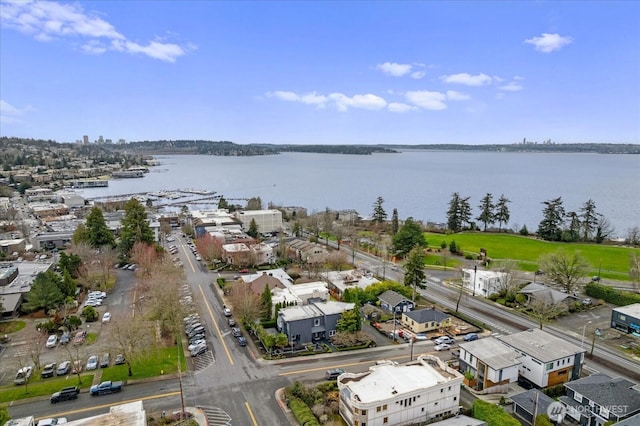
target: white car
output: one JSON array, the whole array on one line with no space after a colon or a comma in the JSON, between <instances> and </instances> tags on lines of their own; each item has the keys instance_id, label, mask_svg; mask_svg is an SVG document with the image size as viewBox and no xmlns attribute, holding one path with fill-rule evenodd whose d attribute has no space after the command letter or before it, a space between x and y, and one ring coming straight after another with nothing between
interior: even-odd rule
<instances>
[{"instance_id":1,"label":"white car","mask_svg":"<svg viewBox=\"0 0 640 426\"><path fill-rule=\"evenodd\" d=\"M67 419L63 417L59 417L61 418L49 418L40 420L37 424L39 426L54 426L67 423Z\"/></svg>"},{"instance_id":2,"label":"white car","mask_svg":"<svg viewBox=\"0 0 640 426\"><path fill-rule=\"evenodd\" d=\"M435 350L438 351L443 351L448 350L452 347L449 344L443 343L436 346L435 345Z\"/></svg>"},{"instance_id":3,"label":"white car","mask_svg":"<svg viewBox=\"0 0 640 426\"><path fill-rule=\"evenodd\" d=\"M111 318L111 316L110 312L105 312L102 317L102 323L109 323Z\"/></svg>"},{"instance_id":4,"label":"white car","mask_svg":"<svg viewBox=\"0 0 640 426\"><path fill-rule=\"evenodd\" d=\"M48 348L55 348L58 340L57 335L54 334L49 336L46 342L46 345L44 345Z\"/></svg>"},{"instance_id":5,"label":"white car","mask_svg":"<svg viewBox=\"0 0 640 426\"><path fill-rule=\"evenodd\" d=\"M96 370L98 366L98 357L94 355L89 357L86 366L86 370Z\"/></svg>"}]
</instances>

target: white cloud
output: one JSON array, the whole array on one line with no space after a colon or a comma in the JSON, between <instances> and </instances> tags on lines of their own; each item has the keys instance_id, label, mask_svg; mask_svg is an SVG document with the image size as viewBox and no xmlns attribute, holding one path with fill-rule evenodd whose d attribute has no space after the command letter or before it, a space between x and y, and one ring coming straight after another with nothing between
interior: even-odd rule
<instances>
[{"instance_id":1,"label":"white cloud","mask_svg":"<svg viewBox=\"0 0 640 426\"><path fill-rule=\"evenodd\" d=\"M457 101L461 101L470 99L470 96L466 94L456 91L454 91L450 90L446 92L446 95L447 99Z\"/></svg>"},{"instance_id":2,"label":"white cloud","mask_svg":"<svg viewBox=\"0 0 640 426\"><path fill-rule=\"evenodd\" d=\"M514 81L499 87L499 90L513 92L521 91L523 88L523 86L517 82Z\"/></svg>"},{"instance_id":3,"label":"white cloud","mask_svg":"<svg viewBox=\"0 0 640 426\"><path fill-rule=\"evenodd\" d=\"M388 104L388 110L392 112L396 112L401 113L416 110L416 107L403 103L402 103L393 102Z\"/></svg>"},{"instance_id":4,"label":"white cloud","mask_svg":"<svg viewBox=\"0 0 640 426\"><path fill-rule=\"evenodd\" d=\"M574 40L570 37L566 37L562 36L556 33L554 34L544 33L539 37L534 37L525 40L525 44L526 43L534 45L535 50L545 53L549 53L554 51L559 50L566 45L571 44Z\"/></svg>"},{"instance_id":5,"label":"white cloud","mask_svg":"<svg viewBox=\"0 0 640 426\"><path fill-rule=\"evenodd\" d=\"M376 69L377 69L385 74L390 75L396 77L400 77L410 73L413 67L409 64L401 64L397 63L385 62L385 63L376 65Z\"/></svg>"},{"instance_id":6,"label":"white cloud","mask_svg":"<svg viewBox=\"0 0 640 426\"><path fill-rule=\"evenodd\" d=\"M0 123L6 124L17 123L22 121L20 117L29 112L34 111L34 108L29 105L23 108L19 108L5 101L0 99Z\"/></svg>"},{"instance_id":7,"label":"white cloud","mask_svg":"<svg viewBox=\"0 0 640 426\"><path fill-rule=\"evenodd\" d=\"M307 93L309 94L299 95L290 91L276 91L272 92L268 92L266 96L275 98L286 101L297 102L324 107L328 100L326 96L323 95L319 95L315 92Z\"/></svg>"},{"instance_id":8,"label":"white cloud","mask_svg":"<svg viewBox=\"0 0 640 426\"><path fill-rule=\"evenodd\" d=\"M442 110L447 108L447 106L444 102L446 99L446 95L442 93L433 91L411 91L404 94L408 102L424 109L433 110Z\"/></svg>"},{"instance_id":9,"label":"white cloud","mask_svg":"<svg viewBox=\"0 0 640 426\"><path fill-rule=\"evenodd\" d=\"M416 71L412 73L411 74L411 78L416 79L422 79L426 74L426 72L424 71Z\"/></svg>"},{"instance_id":10,"label":"white cloud","mask_svg":"<svg viewBox=\"0 0 640 426\"><path fill-rule=\"evenodd\" d=\"M483 73L475 75L473 75L466 73L457 73L459 74L445 75L440 78L446 83L450 83L461 84L469 86L481 86L490 84L493 78Z\"/></svg>"},{"instance_id":11,"label":"white cloud","mask_svg":"<svg viewBox=\"0 0 640 426\"><path fill-rule=\"evenodd\" d=\"M193 50L193 46L182 46L172 43L165 43L157 40L144 44L131 41L117 31L113 25L95 14L86 12L79 4L68 4L36 0L35 1L3 2L0 14L0 22L7 27L31 35L38 41L48 41L70 39L74 40L81 39L87 40L81 46L80 50L86 53L99 54L112 50L143 55L164 61L171 62Z\"/></svg>"},{"instance_id":12,"label":"white cloud","mask_svg":"<svg viewBox=\"0 0 640 426\"><path fill-rule=\"evenodd\" d=\"M387 104L386 100L376 95L371 94L355 95L350 97L342 93L332 93L327 96L313 92L301 95L290 91L276 91L266 93L266 97L276 98L284 101L297 102L309 105L315 105L322 109L330 103L332 103L338 111L346 111L350 108L355 108L371 110L377 110L385 108Z\"/></svg>"}]
</instances>

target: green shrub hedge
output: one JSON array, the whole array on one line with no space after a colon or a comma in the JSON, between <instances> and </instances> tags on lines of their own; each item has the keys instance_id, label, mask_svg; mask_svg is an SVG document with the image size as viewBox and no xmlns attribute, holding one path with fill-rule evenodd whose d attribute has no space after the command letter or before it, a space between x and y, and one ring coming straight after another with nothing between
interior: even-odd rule
<instances>
[{"instance_id":1,"label":"green shrub hedge","mask_svg":"<svg viewBox=\"0 0 640 426\"><path fill-rule=\"evenodd\" d=\"M289 400L289 407L300 424L304 426L320 426L318 420L313 413L309 407L301 400L294 397Z\"/></svg>"},{"instance_id":2,"label":"green shrub hedge","mask_svg":"<svg viewBox=\"0 0 640 426\"><path fill-rule=\"evenodd\" d=\"M486 422L488 426L520 426L520 422L512 417L499 406L490 403L480 399L476 399L473 404L473 417Z\"/></svg>"},{"instance_id":3,"label":"green shrub hedge","mask_svg":"<svg viewBox=\"0 0 640 426\"><path fill-rule=\"evenodd\" d=\"M585 290L586 294L591 297L605 300L606 302L614 304L618 306L623 306L636 303L640 303L640 294L633 293L628 291L618 290L612 287L594 282L591 282L585 286Z\"/></svg>"}]
</instances>

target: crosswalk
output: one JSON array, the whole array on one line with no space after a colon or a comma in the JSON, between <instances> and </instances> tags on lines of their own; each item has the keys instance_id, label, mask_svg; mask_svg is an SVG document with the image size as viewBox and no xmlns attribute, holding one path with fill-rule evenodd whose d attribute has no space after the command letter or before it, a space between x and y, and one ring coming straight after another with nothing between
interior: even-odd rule
<instances>
[{"instance_id":1,"label":"crosswalk","mask_svg":"<svg viewBox=\"0 0 640 426\"><path fill-rule=\"evenodd\" d=\"M231 426L231 417L223 410L217 407L199 407L204 411L210 426Z\"/></svg>"}]
</instances>

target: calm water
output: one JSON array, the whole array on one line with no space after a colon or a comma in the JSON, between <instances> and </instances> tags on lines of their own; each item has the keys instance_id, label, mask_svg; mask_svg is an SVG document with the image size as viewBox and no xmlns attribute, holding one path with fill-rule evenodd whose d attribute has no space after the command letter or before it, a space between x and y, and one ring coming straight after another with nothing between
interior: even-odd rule
<instances>
[{"instance_id":1,"label":"calm water","mask_svg":"<svg viewBox=\"0 0 640 426\"><path fill-rule=\"evenodd\" d=\"M190 188L212 190L229 198L247 198L259 196L266 207L269 202L279 205L306 207L309 212L331 209L354 209L364 216L371 216L373 204L379 195L385 200L384 207L390 217L395 207L401 219L411 216L422 221L445 222L448 203L454 191L469 197L475 218L480 200L487 193L494 194L494 202L503 193L510 201L511 220L508 227L518 229L525 224L530 231L536 230L542 217L543 201L562 196L566 211L577 211L590 198L595 201L598 212L607 217L615 228L614 235L625 236L630 227L640 225L640 155L560 154L434 151L407 151L397 154L379 154L368 156L292 153L269 156L247 157L185 156L157 156L162 163L141 179L112 180L109 187L83 190L83 194L87 197Z\"/></svg>"}]
</instances>

